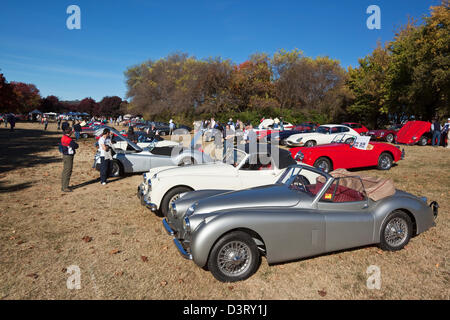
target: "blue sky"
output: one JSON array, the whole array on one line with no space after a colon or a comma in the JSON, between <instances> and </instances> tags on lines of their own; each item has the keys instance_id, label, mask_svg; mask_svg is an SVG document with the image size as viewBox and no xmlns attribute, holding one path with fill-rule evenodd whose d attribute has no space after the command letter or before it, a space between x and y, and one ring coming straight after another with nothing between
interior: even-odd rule
<instances>
[{"instance_id":1,"label":"blue sky","mask_svg":"<svg viewBox=\"0 0 450 320\"><path fill-rule=\"evenodd\" d=\"M298 48L308 56L327 56L340 60L343 67L356 66L358 59L370 53L376 46L377 41L385 42L392 39L396 30L407 22L409 16L419 19L428 14L430 5L439 5L439 0L367 0L277 1L213 0L189 1L119 0L23 1L2 0L0 11L0 69L8 81L18 81L35 84L43 96L54 95L66 100L90 97L99 100L104 96L117 95L124 98L126 94L124 71L128 67L150 59L158 59L176 51L185 52L200 58L220 56L238 63L245 61L250 54L257 52L273 53L282 48L288 50ZM67 7L74 4L81 8L81 30L70 30L66 28ZM369 5L378 5L381 10L381 30L369 30L365 24L369 15L365 12Z\"/></svg>"}]
</instances>

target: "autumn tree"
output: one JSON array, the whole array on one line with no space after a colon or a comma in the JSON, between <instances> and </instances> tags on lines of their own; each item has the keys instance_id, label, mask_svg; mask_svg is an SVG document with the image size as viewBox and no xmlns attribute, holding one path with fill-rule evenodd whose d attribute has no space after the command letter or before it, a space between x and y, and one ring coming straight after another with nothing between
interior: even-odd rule
<instances>
[{"instance_id":1,"label":"autumn tree","mask_svg":"<svg viewBox=\"0 0 450 320\"><path fill-rule=\"evenodd\" d=\"M23 113L27 113L39 106L41 97L39 91L34 84L28 84L20 82L14 82L14 81L10 83L12 89L15 96L15 104L10 112Z\"/></svg>"}]
</instances>

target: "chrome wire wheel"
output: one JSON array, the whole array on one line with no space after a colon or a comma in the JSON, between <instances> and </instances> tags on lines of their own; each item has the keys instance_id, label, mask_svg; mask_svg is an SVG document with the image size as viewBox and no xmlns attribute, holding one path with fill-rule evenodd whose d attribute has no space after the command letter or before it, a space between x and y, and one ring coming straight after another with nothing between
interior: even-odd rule
<instances>
[{"instance_id":1,"label":"chrome wire wheel","mask_svg":"<svg viewBox=\"0 0 450 320\"><path fill-rule=\"evenodd\" d=\"M231 277L237 277L245 273L249 268L252 262L252 257L250 247L245 243L241 241L232 241L225 244L219 251L217 258L217 265L220 271L225 275Z\"/></svg>"},{"instance_id":2,"label":"chrome wire wheel","mask_svg":"<svg viewBox=\"0 0 450 320\"><path fill-rule=\"evenodd\" d=\"M378 168L381 170L389 170L392 166L392 158L389 154L385 153L384 153L380 155L378 164Z\"/></svg>"},{"instance_id":3,"label":"chrome wire wheel","mask_svg":"<svg viewBox=\"0 0 450 320\"><path fill-rule=\"evenodd\" d=\"M409 232L407 222L403 219L399 217L395 217L387 223L384 233L384 238L387 244L392 247L399 247L407 240Z\"/></svg>"},{"instance_id":4,"label":"chrome wire wheel","mask_svg":"<svg viewBox=\"0 0 450 320\"><path fill-rule=\"evenodd\" d=\"M180 193L176 194L172 197L170 198L169 203L169 208L171 207L172 203L179 199L180 198L180 194L178 194Z\"/></svg>"},{"instance_id":5,"label":"chrome wire wheel","mask_svg":"<svg viewBox=\"0 0 450 320\"><path fill-rule=\"evenodd\" d=\"M390 143L392 143L394 139L394 136L392 134L388 134L386 137L386 141Z\"/></svg>"}]
</instances>

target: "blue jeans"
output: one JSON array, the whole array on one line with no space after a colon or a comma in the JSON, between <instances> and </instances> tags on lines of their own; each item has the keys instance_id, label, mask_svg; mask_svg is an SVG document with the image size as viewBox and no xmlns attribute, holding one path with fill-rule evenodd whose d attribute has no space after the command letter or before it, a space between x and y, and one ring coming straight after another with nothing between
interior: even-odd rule
<instances>
[{"instance_id":1,"label":"blue jeans","mask_svg":"<svg viewBox=\"0 0 450 320\"><path fill-rule=\"evenodd\" d=\"M435 131L433 132L432 141L432 146L439 146L440 144L440 140L441 132L439 131ZM437 140L437 144L435 144L436 138Z\"/></svg>"},{"instance_id":2,"label":"blue jeans","mask_svg":"<svg viewBox=\"0 0 450 320\"><path fill-rule=\"evenodd\" d=\"M80 132L76 131L75 132L75 139L78 140L80 139Z\"/></svg>"}]
</instances>

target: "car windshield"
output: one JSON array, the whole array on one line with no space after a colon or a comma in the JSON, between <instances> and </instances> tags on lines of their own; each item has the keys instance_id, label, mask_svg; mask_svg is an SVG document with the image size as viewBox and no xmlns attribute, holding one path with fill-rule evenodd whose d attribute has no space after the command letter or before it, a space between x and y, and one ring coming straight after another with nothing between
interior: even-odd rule
<instances>
[{"instance_id":1,"label":"car windshield","mask_svg":"<svg viewBox=\"0 0 450 320\"><path fill-rule=\"evenodd\" d=\"M247 155L244 151L234 148L229 150L228 151L223 158L222 161L224 163L232 164L235 168L236 167L245 159Z\"/></svg>"},{"instance_id":2,"label":"car windshield","mask_svg":"<svg viewBox=\"0 0 450 320\"><path fill-rule=\"evenodd\" d=\"M332 143L342 143L349 144L355 141L357 137L355 135L347 134L339 134L341 135L337 135L333 138Z\"/></svg>"},{"instance_id":3,"label":"car windshield","mask_svg":"<svg viewBox=\"0 0 450 320\"><path fill-rule=\"evenodd\" d=\"M294 166L286 169L282 175L276 183L285 184L289 189L305 193L309 195L314 197L319 193L326 183L328 178L325 174L310 170L305 167L301 166Z\"/></svg>"},{"instance_id":4,"label":"car windshield","mask_svg":"<svg viewBox=\"0 0 450 320\"><path fill-rule=\"evenodd\" d=\"M320 126L319 126L316 131L316 132L324 134L329 134L330 132L330 127Z\"/></svg>"}]
</instances>

